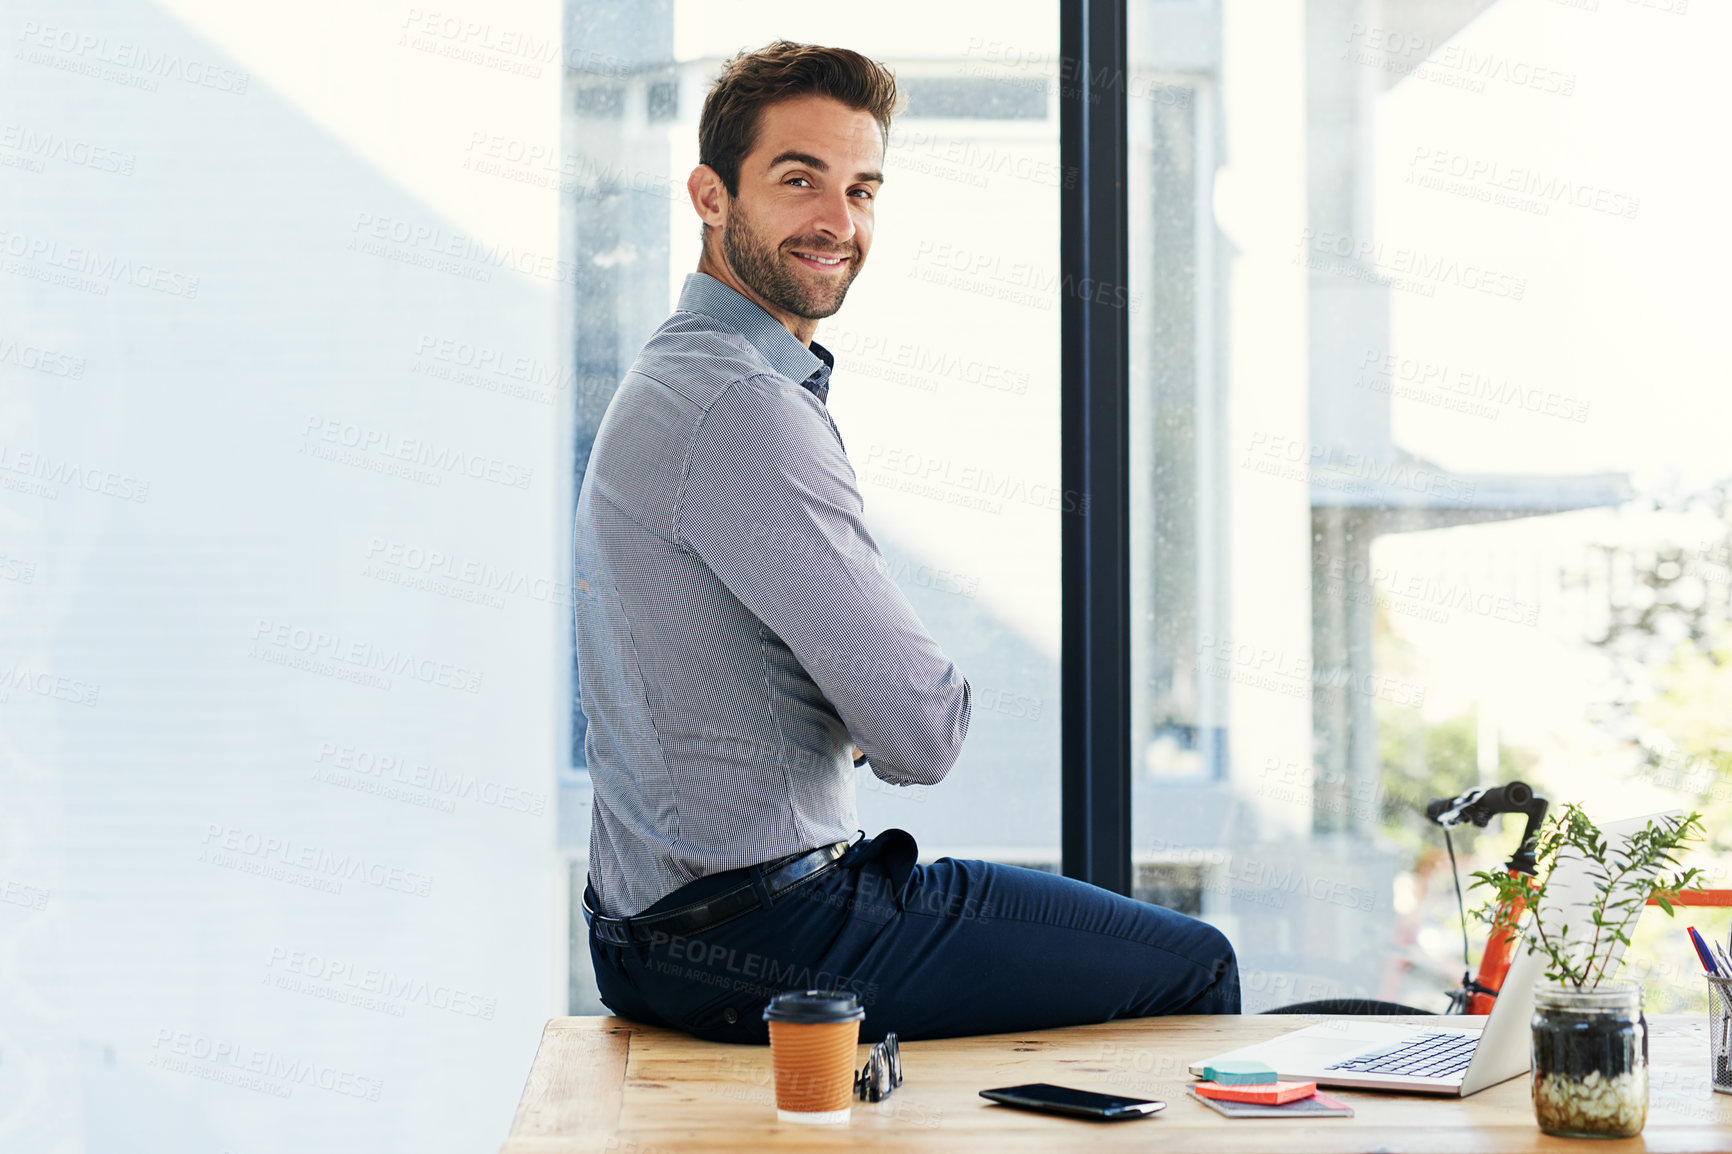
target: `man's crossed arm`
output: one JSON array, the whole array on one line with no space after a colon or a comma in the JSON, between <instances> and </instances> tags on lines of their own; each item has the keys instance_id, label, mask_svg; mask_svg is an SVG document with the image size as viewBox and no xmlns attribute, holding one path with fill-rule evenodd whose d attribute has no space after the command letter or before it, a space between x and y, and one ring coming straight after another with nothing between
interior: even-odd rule
<instances>
[{"instance_id":1,"label":"man's crossed arm","mask_svg":"<svg viewBox=\"0 0 1732 1154\"><path fill-rule=\"evenodd\" d=\"M712 405L692 445L676 527L681 543L697 554L744 605L784 641L831 703L879 777L900 784L932 784L943 778L959 754L971 715L970 686L926 630L893 580L861 516L862 506L848 458L820 413L785 393L776 377L736 382Z\"/></svg>"}]
</instances>

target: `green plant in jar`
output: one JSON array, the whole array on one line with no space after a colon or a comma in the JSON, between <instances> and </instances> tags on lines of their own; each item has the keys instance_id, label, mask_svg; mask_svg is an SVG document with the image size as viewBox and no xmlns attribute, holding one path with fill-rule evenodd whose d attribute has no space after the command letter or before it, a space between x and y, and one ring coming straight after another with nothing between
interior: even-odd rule
<instances>
[{"instance_id":1,"label":"green plant in jar","mask_svg":"<svg viewBox=\"0 0 1732 1154\"><path fill-rule=\"evenodd\" d=\"M1526 908L1534 911L1527 949L1545 954L1545 979L1536 985L1532 1028L1533 1098L1538 1125L1549 1134L1593 1137L1630 1137L1642 1131L1647 1107L1647 1034L1640 983L1612 980L1609 968L1651 898L1671 917L1678 894L1698 883L1703 871L1680 864L1684 850L1704 835L1701 814L1655 818L1627 837L1607 838L1578 805L1568 804L1540 830L1535 851L1538 881L1526 875L1487 871L1473 873L1473 886L1490 888L1493 898L1477 912L1485 921L1512 929ZM1592 883L1592 895L1584 902L1546 904L1547 889L1561 856L1580 858Z\"/></svg>"}]
</instances>

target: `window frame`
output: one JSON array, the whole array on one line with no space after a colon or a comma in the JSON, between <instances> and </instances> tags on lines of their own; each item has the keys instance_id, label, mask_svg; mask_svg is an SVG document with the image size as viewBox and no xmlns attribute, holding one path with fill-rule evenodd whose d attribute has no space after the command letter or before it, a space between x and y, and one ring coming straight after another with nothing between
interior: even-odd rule
<instances>
[{"instance_id":1,"label":"window frame","mask_svg":"<svg viewBox=\"0 0 1732 1154\"><path fill-rule=\"evenodd\" d=\"M1065 493L1081 495L1063 521L1061 536L1061 872L1128 897L1132 890L1131 799L1131 656L1129 476L1129 318L1122 302L1129 283L1128 117L1125 84L1128 73L1126 0L1083 0L1060 6L1059 142L1061 172L1077 176L1060 187L1061 475Z\"/></svg>"}]
</instances>

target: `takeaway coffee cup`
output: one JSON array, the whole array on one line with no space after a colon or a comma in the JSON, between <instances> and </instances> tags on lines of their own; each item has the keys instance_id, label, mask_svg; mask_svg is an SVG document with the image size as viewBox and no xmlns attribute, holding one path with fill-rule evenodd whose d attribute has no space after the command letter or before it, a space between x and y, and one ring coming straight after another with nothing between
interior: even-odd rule
<instances>
[{"instance_id":1,"label":"takeaway coffee cup","mask_svg":"<svg viewBox=\"0 0 1732 1154\"><path fill-rule=\"evenodd\" d=\"M778 1117L784 1123L845 1124L849 1121L854 1079L854 1060L863 1011L854 995L812 990L781 993L772 999L762 1015L768 1024Z\"/></svg>"}]
</instances>

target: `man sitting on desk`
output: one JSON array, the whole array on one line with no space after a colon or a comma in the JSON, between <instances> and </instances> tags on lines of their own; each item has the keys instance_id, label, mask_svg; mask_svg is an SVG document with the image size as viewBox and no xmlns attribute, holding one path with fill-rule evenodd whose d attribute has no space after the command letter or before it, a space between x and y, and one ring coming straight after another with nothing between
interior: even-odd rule
<instances>
[{"instance_id":1,"label":"man sitting on desk","mask_svg":"<svg viewBox=\"0 0 1732 1154\"><path fill-rule=\"evenodd\" d=\"M577 580L595 600L576 612L580 688L595 801L585 904L600 997L619 1015L721 1041L766 1042L763 1006L779 990L820 987L859 996L866 1041L893 1030L906 1039L1031 1030L1146 1015L1238 1012L1241 997L1233 949L1210 925L1073 880L984 861L943 859L920 867L913 838L900 829L855 842L855 763L896 785L939 783L957 758L970 721L970 686L927 632L892 579L866 524L853 470L826 405L833 356L813 339L817 320L837 312L870 247L896 85L888 70L851 51L781 42L731 60L703 105L690 197L703 223L704 249L671 317L653 333L605 411L581 487L574 530Z\"/></svg>"}]
</instances>

